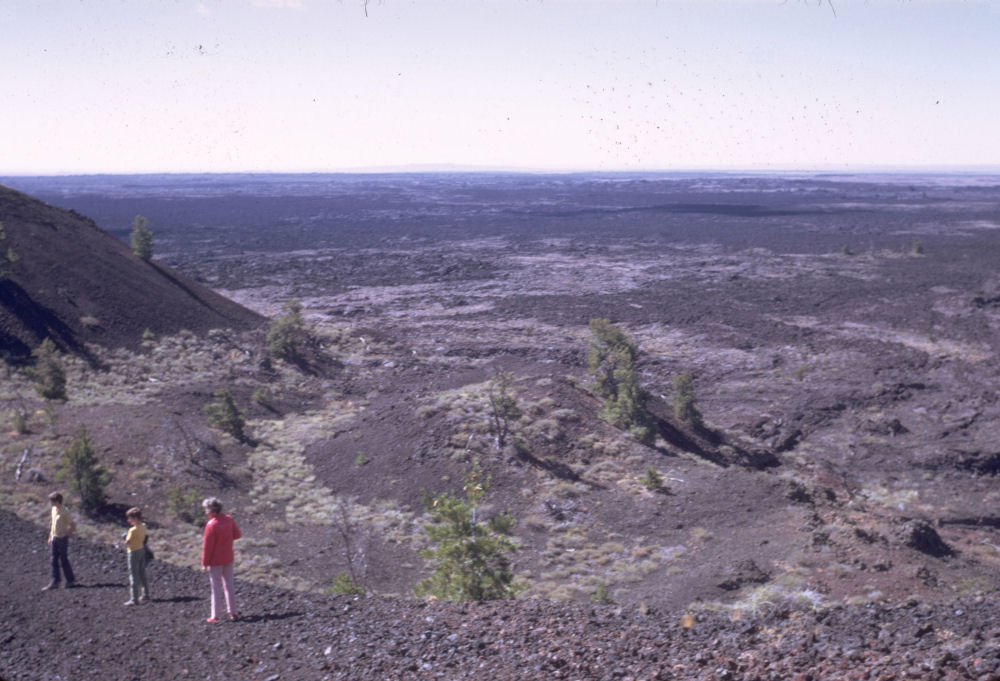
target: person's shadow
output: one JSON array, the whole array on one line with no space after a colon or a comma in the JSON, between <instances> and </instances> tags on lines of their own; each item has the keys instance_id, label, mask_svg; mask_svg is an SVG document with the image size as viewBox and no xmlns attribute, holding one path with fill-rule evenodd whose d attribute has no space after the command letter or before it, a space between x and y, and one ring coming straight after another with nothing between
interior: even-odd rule
<instances>
[{"instance_id":1,"label":"person's shadow","mask_svg":"<svg viewBox=\"0 0 1000 681\"><path fill-rule=\"evenodd\" d=\"M190 596L174 596L176 597L164 598L154 598L153 601L160 603L183 603L204 600L204 599L198 597Z\"/></svg>"},{"instance_id":2,"label":"person's shadow","mask_svg":"<svg viewBox=\"0 0 1000 681\"><path fill-rule=\"evenodd\" d=\"M273 614L249 615L240 615L236 621L237 623L242 622L246 622L251 623L258 622L277 621L300 617L303 615L297 612L289 612L291 613Z\"/></svg>"},{"instance_id":3,"label":"person's shadow","mask_svg":"<svg viewBox=\"0 0 1000 681\"><path fill-rule=\"evenodd\" d=\"M128 589L128 583L85 583L75 582L72 588L75 589L104 589L108 588L123 589Z\"/></svg>"}]
</instances>

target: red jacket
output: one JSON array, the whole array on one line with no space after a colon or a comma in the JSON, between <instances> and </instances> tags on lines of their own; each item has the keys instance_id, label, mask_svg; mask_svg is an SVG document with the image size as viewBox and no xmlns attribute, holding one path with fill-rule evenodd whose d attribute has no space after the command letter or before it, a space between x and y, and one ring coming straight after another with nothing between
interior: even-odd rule
<instances>
[{"instance_id":1,"label":"red jacket","mask_svg":"<svg viewBox=\"0 0 1000 681\"><path fill-rule=\"evenodd\" d=\"M241 532L231 516L220 513L209 520L204 530L201 566L223 566L234 562L233 541L242 537Z\"/></svg>"}]
</instances>

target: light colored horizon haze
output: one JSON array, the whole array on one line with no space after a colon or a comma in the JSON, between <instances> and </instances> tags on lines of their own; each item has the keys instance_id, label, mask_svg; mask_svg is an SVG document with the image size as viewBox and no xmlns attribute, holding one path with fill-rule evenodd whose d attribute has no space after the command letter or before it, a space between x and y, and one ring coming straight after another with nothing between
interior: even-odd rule
<instances>
[{"instance_id":1,"label":"light colored horizon haze","mask_svg":"<svg viewBox=\"0 0 1000 681\"><path fill-rule=\"evenodd\" d=\"M0 174L188 172L324 172L362 169L448 166L482 169L571 170L848 170L873 167L969 169L1000 166L1000 0L575 0L182 0L146 3L122 0L0 0Z\"/></svg>"}]
</instances>

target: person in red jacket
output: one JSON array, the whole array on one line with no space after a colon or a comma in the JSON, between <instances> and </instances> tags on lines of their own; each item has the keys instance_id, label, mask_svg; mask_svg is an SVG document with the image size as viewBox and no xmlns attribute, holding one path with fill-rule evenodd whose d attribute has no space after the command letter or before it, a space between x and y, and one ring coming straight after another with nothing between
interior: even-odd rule
<instances>
[{"instance_id":1,"label":"person in red jacket","mask_svg":"<svg viewBox=\"0 0 1000 681\"><path fill-rule=\"evenodd\" d=\"M234 540L241 538L242 534L231 516L222 513L222 503L216 498L212 497L204 500L202 504L209 519L204 530L201 564L203 571L209 574L211 589L211 616L205 621L212 623L217 621L218 603L220 592L224 592L228 616L233 620L238 618L233 587Z\"/></svg>"}]
</instances>

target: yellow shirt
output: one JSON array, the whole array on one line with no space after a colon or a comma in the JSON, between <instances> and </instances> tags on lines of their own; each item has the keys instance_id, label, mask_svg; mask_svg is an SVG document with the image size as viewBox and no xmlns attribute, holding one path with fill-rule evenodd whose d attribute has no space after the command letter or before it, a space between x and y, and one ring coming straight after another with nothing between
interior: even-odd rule
<instances>
[{"instance_id":1,"label":"yellow shirt","mask_svg":"<svg viewBox=\"0 0 1000 681\"><path fill-rule=\"evenodd\" d=\"M147 534L146 524L143 521L128 530L125 541L128 551L131 552L142 548Z\"/></svg>"},{"instance_id":2,"label":"yellow shirt","mask_svg":"<svg viewBox=\"0 0 1000 681\"><path fill-rule=\"evenodd\" d=\"M68 510L63 506L58 507L53 506L51 510L51 521L50 538L61 537L68 536L74 524L72 517Z\"/></svg>"}]
</instances>

